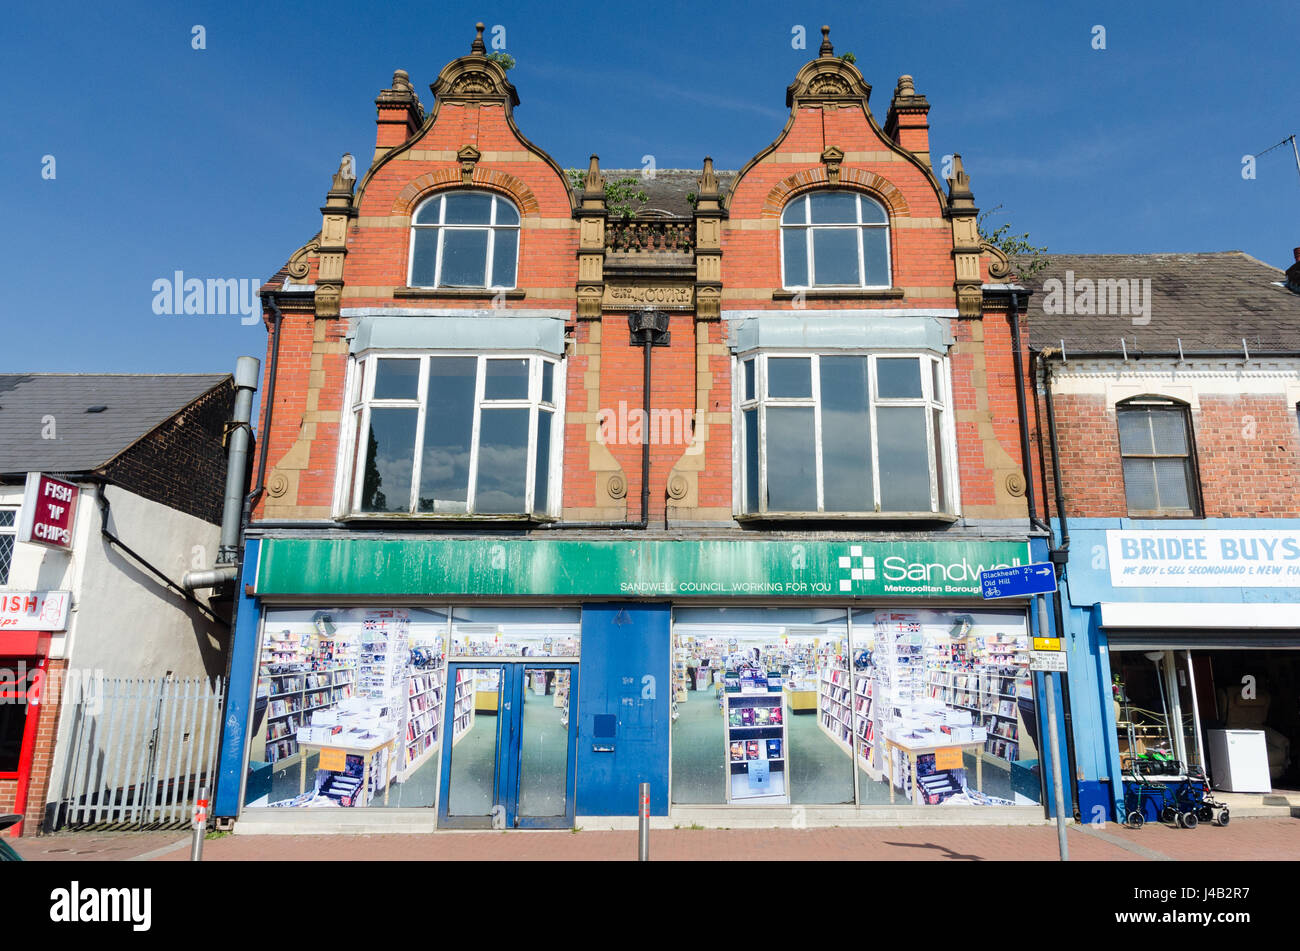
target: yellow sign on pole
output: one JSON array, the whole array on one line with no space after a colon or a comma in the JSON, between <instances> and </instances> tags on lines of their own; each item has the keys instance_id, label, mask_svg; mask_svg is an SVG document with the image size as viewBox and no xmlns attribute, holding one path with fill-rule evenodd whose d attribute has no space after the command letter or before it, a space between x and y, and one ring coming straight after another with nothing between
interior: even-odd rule
<instances>
[{"instance_id":1,"label":"yellow sign on pole","mask_svg":"<svg viewBox=\"0 0 1300 951\"><path fill-rule=\"evenodd\" d=\"M1060 638L1056 637L1033 637L1034 644L1032 649L1037 650L1048 650L1057 651L1061 650Z\"/></svg>"},{"instance_id":2,"label":"yellow sign on pole","mask_svg":"<svg viewBox=\"0 0 1300 951\"><path fill-rule=\"evenodd\" d=\"M318 769L332 771L344 771L346 767L346 751L341 749L332 749L324 748L320 750Z\"/></svg>"}]
</instances>

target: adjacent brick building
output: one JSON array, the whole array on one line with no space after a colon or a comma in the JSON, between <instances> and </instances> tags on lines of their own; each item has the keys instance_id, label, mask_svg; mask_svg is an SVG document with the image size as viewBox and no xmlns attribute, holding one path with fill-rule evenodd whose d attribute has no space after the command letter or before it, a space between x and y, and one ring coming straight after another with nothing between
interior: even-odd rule
<instances>
[{"instance_id":1,"label":"adjacent brick building","mask_svg":"<svg viewBox=\"0 0 1300 951\"><path fill-rule=\"evenodd\" d=\"M1124 818L1135 806L1123 803L1121 782L1130 759L1161 749L1181 762L1208 769L1217 788L1233 788L1227 743L1246 729L1247 758L1259 765L1252 778L1235 777L1238 790L1294 789L1300 780L1300 639L1300 468L1300 262L1284 273L1238 251L1212 254L1052 255L1049 267L1036 276L1029 322L1040 384L1035 430L1047 465L1044 481L1059 544L1069 549L1062 590L1072 654L1070 675L1075 763L1086 818L1094 808Z\"/></svg>"}]
</instances>

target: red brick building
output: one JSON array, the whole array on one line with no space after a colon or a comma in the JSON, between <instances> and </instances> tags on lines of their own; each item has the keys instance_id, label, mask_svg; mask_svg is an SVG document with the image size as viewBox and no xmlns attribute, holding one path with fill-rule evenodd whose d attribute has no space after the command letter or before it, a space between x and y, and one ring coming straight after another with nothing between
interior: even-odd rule
<instances>
[{"instance_id":1,"label":"red brick building","mask_svg":"<svg viewBox=\"0 0 1300 951\"><path fill-rule=\"evenodd\" d=\"M1159 752L1209 774L1216 789L1256 793L1297 788L1300 781L1300 641L1300 566L1300 469L1300 262L1284 273L1238 251L1209 254L1052 255L1049 268L1036 276L1029 321L1040 385L1035 439L1048 463L1043 484L1060 546L1069 552L1063 585L1064 625L1071 650L1072 761L1086 817L1096 808L1123 820L1136 804L1123 802L1121 781L1133 759Z\"/></svg>"},{"instance_id":2,"label":"red brick building","mask_svg":"<svg viewBox=\"0 0 1300 951\"><path fill-rule=\"evenodd\" d=\"M602 170L594 154L585 170L566 170L515 125L516 90L484 45L481 27L470 51L437 74L428 110L402 69L379 95L375 155L363 173L346 156L325 199L322 228L263 289L269 338L261 452L266 487L254 510L234 663L248 690L247 735L228 741L217 814L278 823L292 814L255 806L319 801L332 780L316 765L316 793L304 788L315 747L255 712L279 699L266 630L317 643L322 611L375 630L374 605L400 612L403 634L434 654L440 717L427 741L400 690L391 713L408 746L375 753L369 803L417 788L426 755L443 772L406 803L440 808L439 825L482 822L499 805L508 824L630 812L638 776L652 780L653 810L739 801L866 805L893 791L919 802L1034 804L1042 800L1023 600L988 622L978 611L978 567L1029 561L1036 480L1026 478L1019 410L1029 351L1012 315L1007 260L980 240L970 182L957 155L937 169L929 150L928 102L903 75L878 121L863 73L823 43L786 90L790 118L771 144L738 170ZM893 683L865 660L890 608L912 613L952 651L915 701L937 725L963 663L991 683L995 654L1008 670L1002 726L977 702L966 749L940 760L883 742L907 710L873 714L830 696L839 677ZM562 709L569 742L554 814L532 811L507 738L497 743L503 780L468 812L456 813L457 690L472 675L479 718L509 719L512 677L535 683L522 657L550 657L541 688ZM727 765L720 724L687 721L692 696L743 661L782 672L792 711L808 703L808 739L774 735L760 766ZM795 778L823 735L839 761L828 784ZM457 668L486 655L507 660Z\"/></svg>"}]
</instances>

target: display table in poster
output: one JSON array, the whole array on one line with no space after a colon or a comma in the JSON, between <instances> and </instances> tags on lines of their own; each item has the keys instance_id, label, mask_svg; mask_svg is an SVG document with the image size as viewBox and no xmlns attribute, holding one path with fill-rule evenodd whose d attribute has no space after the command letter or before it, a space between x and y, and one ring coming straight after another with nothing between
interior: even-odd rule
<instances>
[{"instance_id":1,"label":"display table in poster","mask_svg":"<svg viewBox=\"0 0 1300 951\"><path fill-rule=\"evenodd\" d=\"M300 778L299 795L305 792L308 752L314 750L320 755L323 762L330 751L339 751L346 755L362 756L363 764L362 790L368 791L372 759L380 750L388 748L390 752L388 759L389 766L383 779L383 793L385 806L387 805L392 766L394 762L397 737L394 735L389 737L376 737L372 743L349 744L336 742L316 743L299 741L299 747L302 754L300 761Z\"/></svg>"},{"instance_id":2,"label":"display table in poster","mask_svg":"<svg viewBox=\"0 0 1300 951\"><path fill-rule=\"evenodd\" d=\"M984 738L964 743L947 742L934 744L911 745L906 741L886 735L884 739L884 750L886 755L889 777L890 802L895 802L895 776L893 750L900 750L908 759L912 780L911 801L916 805L922 805L920 786L916 760L922 754L936 754L936 769L965 768L953 766L939 766L938 757L949 751L956 751L959 756L969 749L974 753L976 764L976 789L982 793L982 760L981 753L985 740Z\"/></svg>"}]
</instances>

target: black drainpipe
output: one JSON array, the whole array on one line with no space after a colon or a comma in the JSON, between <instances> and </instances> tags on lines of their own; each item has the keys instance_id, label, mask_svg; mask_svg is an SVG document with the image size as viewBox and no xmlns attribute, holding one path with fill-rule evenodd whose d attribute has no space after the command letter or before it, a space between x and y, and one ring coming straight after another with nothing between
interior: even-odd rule
<instances>
[{"instance_id":1,"label":"black drainpipe","mask_svg":"<svg viewBox=\"0 0 1300 951\"><path fill-rule=\"evenodd\" d=\"M252 509L263 492L265 487L264 481L267 462L267 437L271 428L276 386L280 338L283 316L276 302L274 293L267 293L263 299L274 315L270 363L267 370L263 396L265 411L263 415L264 424L258 442L258 464L255 485L244 500L241 530L240 550L242 557L243 543L243 535L251 518Z\"/></svg>"},{"instance_id":2,"label":"black drainpipe","mask_svg":"<svg viewBox=\"0 0 1300 951\"><path fill-rule=\"evenodd\" d=\"M632 345L643 347L643 407L645 426L649 426L651 407L652 353L654 345L667 345L669 338L668 329L668 314L656 311L639 311L629 315L629 327ZM649 432L645 431L642 442L640 519L636 521L614 522L565 522L547 523L537 527L547 530L594 529L616 530L621 529L646 530L649 524L650 478L650 455Z\"/></svg>"},{"instance_id":3,"label":"black drainpipe","mask_svg":"<svg viewBox=\"0 0 1300 951\"><path fill-rule=\"evenodd\" d=\"M1016 380L1016 392L1019 421L1019 431L1027 505L1030 522L1033 528L1047 529L1048 527L1038 518L1035 492L1032 477L1032 469L1023 368L1019 315L1018 294L1013 290L1010 295L1010 322L1012 334L1013 363Z\"/></svg>"}]
</instances>

